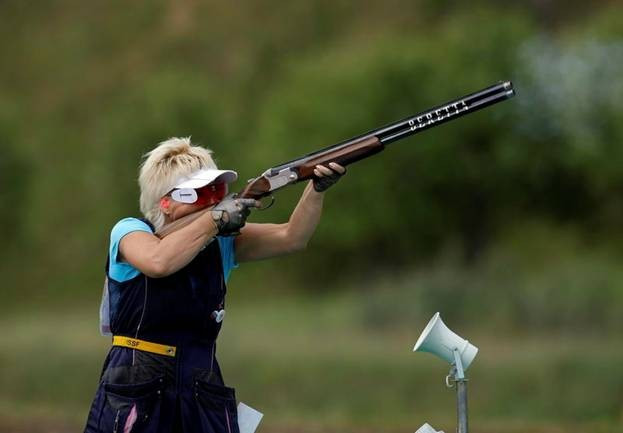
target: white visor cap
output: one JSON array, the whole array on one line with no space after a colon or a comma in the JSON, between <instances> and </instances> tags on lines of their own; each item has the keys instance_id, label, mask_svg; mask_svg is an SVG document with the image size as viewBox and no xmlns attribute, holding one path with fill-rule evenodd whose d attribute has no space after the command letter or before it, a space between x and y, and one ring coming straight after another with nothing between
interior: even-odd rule
<instances>
[{"instance_id":1,"label":"white visor cap","mask_svg":"<svg viewBox=\"0 0 623 433\"><path fill-rule=\"evenodd\" d=\"M212 183L231 183L237 180L238 176L236 172L231 170L205 169L197 171L188 176L180 178L174 188L179 189L186 188L197 189Z\"/></svg>"}]
</instances>

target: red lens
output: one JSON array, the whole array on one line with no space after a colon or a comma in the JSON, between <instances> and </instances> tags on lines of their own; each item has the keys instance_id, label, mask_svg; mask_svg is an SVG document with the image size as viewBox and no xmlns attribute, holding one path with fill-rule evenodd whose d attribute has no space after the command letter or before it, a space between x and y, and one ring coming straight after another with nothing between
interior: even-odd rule
<instances>
[{"instance_id":1,"label":"red lens","mask_svg":"<svg viewBox=\"0 0 623 433\"><path fill-rule=\"evenodd\" d=\"M193 204L203 206L210 206L216 204L222 200L226 196L228 188L226 183L219 183L217 184L211 184L198 189L196 189L197 195L198 196L197 201Z\"/></svg>"}]
</instances>

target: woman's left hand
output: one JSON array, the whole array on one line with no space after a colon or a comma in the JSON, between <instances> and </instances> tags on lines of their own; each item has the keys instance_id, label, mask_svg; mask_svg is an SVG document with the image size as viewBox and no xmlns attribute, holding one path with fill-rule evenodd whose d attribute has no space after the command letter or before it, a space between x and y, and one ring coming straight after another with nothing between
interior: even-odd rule
<instances>
[{"instance_id":1,"label":"woman's left hand","mask_svg":"<svg viewBox=\"0 0 623 433\"><path fill-rule=\"evenodd\" d=\"M313 179L313 183L315 191L320 192L326 191L330 187L336 183L346 172L346 168L334 162L328 163L328 167L323 165L317 165L314 170L315 179Z\"/></svg>"}]
</instances>

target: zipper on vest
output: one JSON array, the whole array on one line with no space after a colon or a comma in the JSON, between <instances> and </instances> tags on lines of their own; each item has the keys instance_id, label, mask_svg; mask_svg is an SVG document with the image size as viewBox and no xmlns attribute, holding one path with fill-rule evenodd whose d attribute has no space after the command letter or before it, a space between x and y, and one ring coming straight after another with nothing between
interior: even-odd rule
<instances>
[{"instance_id":1,"label":"zipper on vest","mask_svg":"<svg viewBox=\"0 0 623 433\"><path fill-rule=\"evenodd\" d=\"M118 409L116 415L114 423L113 432L114 433L118 433L118 429L119 419L120 409Z\"/></svg>"},{"instance_id":2,"label":"zipper on vest","mask_svg":"<svg viewBox=\"0 0 623 433\"><path fill-rule=\"evenodd\" d=\"M139 333L143 320L144 317L147 304L148 290L148 283L147 276L145 276L144 281L145 279L144 296L144 301L140 319L136 329L135 338L138 338ZM136 354L136 350L134 350L132 354L132 365L135 365L136 358L135 356Z\"/></svg>"},{"instance_id":3,"label":"zipper on vest","mask_svg":"<svg viewBox=\"0 0 623 433\"><path fill-rule=\"evenodd\" d=\"M225 409L225 414L227 425L227 427L228 433L231 433L231 430L229 418L229 413L227 407Z\"/></svg>"}]
</instances>

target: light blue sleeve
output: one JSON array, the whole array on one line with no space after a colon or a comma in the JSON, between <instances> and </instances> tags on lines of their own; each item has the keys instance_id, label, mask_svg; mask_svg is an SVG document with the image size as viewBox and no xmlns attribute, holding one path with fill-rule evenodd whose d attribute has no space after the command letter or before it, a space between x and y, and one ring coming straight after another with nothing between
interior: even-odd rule
<instances>
[{"instance_id":1,"label":"light blue sleeve","mask_svg":"<svg viewBox=\"0 0 623 433\"><path fill-rule=\"evenodd\" d=\"M239 267L235 257L235 249L234 245L235 237L231 236L217 236L221 253L224 278L227 283L228 280L232 269Z\"/></svg>"},{"instance_id":2,"label":"light blue sleeve","mask_svg":"<svg viewBox=\"0 0 623 433\"><path fill-rule=\"evenodd\" d=\"M134 231L144 231L149 233L153 233L150 227L144 222L135 218L125 218L118 222L112 229L109 254L110 258L109 276L115 280L121 282L127 281L135 277L141 272L128 263L118 261L118 250L121 239L126 235ZM229 236L225 237L217 236L221 253L222 264L225 281L229 279L231 270L238 267L235 257L234 237Z\"/></svg>"},{"instance_id":3,"label":"light blue sleeve","mask_svg":"<svg viewBox=\"0 0 623 433\"><path fill-rule=\"evenodd\" d=\"M144 222L136 218L124 218L115 225L111 231L109 255L110 259L109 272L109 277L117 281L122 282L130 280L140 274L138 270L128 263L118 261L118 250L121 239L126 235L135 231L141 231L153 233L150 227Z\"/></svg>"}]
</instances>

